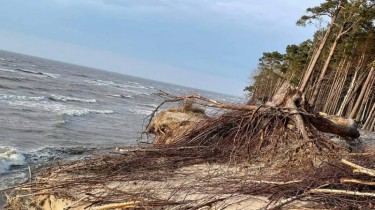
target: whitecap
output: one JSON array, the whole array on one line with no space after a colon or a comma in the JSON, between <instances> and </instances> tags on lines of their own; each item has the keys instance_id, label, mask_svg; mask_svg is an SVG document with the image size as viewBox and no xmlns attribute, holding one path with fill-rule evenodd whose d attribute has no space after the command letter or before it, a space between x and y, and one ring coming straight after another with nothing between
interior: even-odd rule
<instances>
[{"instance_id":1,"label":"whitecap","mask_svg":"<svg viewBox=\"0 0 375 210\"><path fill-rule=\"evenodd\" d=\"M0 174L8 172L10 170L11 166L15 166L24 165L25 163L25 158L23 154L18 150L16 148L8 147L0 147Z\"/></svg>"},{"instance_id":2,"label":"whitecap","mask_svg":"<svg viewBox=\"0 0 375 210\"><path fill-rule=\"evenodd\" d=\"M118 98L133 98L133 96L131 95L115 94L108 94L107 96Z\"/></svg>"},{"instance_id":3,"label":"whitecap","mask_svg":"<svg viewBox=\"0 0 375 210\"><path fill-rule=\"evenodd\" d=\"M101 110L83 109L64 109L66 110L61 110L63 111L59 113L63 115L76 116L82 116L86 114L112 114L115 112L111 110Z\"/></svg>"},{"instance_id":4,"label":"whitecap","mask_svg":"<svg viewBox=\"0 0 375 210\"><path fill-rule=\"evenodd\" d=\"M45 100L45 97L43 96L36 96L38 97L30 96L22 96L12 95L0 94L0 100L6 100L10 101L14 100L21 101L41 101Z\"/></svg>"},{"instance_id":5,"label":"whitecap","mask_svg":"<svg viewBox=\"0 0 375 210\"><path fill-rule=\"evenodd\" d=\"M0 71L7 72L16 72L14 70L10 69L0 69Z\"/></svg>"},{"instance_id":6,"label":"whitecap","mask_svg":"<svg viewBox=\"0 0 375 210\"><path fill-rule=\"evenodd\" d=\"M153 108L156 108L160 105L154 104L142 104L140 105Z\"/></svg>"},{"instance_id":7,"label":"whitecap","mask_svg":"<svg viewBox=\"0 0 375 210\"><path fill-rule=\"evenodd\" d=\"M85 80L84 82L91 84L93 84L99 86L105 86L114 85L116 84L112 81L96 80Z\"/></svg>"},{"instance_id":8,"label":"whitecap","mask_svg":"<svg viewBox=\"0 0 375 210\"><path fill-rule=\"evenodd\" d=\"M35 71L27 69L15 69L18 71L25 73L33 74L42 76L43 77L48 77L56 79L61 77L61 75L57 74L50 73L46 72Z\"/></svg>"},{"instance_id":9,"label":"whitecap","mask_svg":"<svg viewBox=\"0 0 375 210\"><path fill-rule=\"evenodd\" d=\"M81 116L87 114L112 114L115 112L111 110L101 110L89 109L81 107L70 105L66 105L61 103L45 100L46 98L43 96L39 97L23 96L0 94L0 101L6 101L9 105L14 106L19 106L29 108L32 110L42 110L55 113L62 116L62 115ZM84 101L87 102L89 101Z\"/></svg>"},{"instance_id":10,"label":"whitecap","mask_svg":"<svg viewBox=\"0 0 375 210\"><path fill-rule=\"evenodd\" d=\"M86 99L70 97L61 95L50 94L52 95L48 98L55 101L63 101L61 102L73 101L87 103L95 103L96 101L96 99Z\"/></svg>"},{"instance_id":11,"label":"whitecap","mask_svg":"<svg viewBox=\"0 0 375 210\"><path fill-rule=\"evenodd\" d=\"M42 74L48 77L56 79L62 77L60 76L62 75L49 73L41 72Z\"/></svg>"},{"instance_id":12,"label":"whitecap","mask_svg":"<svg viewBox=\"0 0 375 210\"><path fill-rule=\"evenodd\" d=\"M137 114L143 115L147 115L147 116L151 114L152 112L153 111L142 109L127 109L131 112Z\"/></svg>"}]
</instances>

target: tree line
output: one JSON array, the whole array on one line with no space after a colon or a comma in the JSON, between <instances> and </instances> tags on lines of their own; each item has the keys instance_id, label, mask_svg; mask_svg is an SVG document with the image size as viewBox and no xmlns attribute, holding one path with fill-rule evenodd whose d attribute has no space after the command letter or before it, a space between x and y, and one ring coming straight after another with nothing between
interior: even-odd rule
<instances>
[{"instance_id":1,"label":"tree line","mask_svg":"<svg viewBox=\"0 0 375 210\"><path fill-rule=\"evenodd\" d=\"M327 0L318 6L307 9L305 14L297 21L297 25L304 26L311 24L324 24L315 33L311 40L307 40L297 45L288 45L284 53L276 52L264 52L260 59L256 72L251 76L252 84L244 88L249 92L249 104L265 103L270 100L283 83L288 82L297 87L304 95L313 109L332 115L336 115L356 120L362 128L371 131L375 130L375 22L375 0Z\"/></svg>"}]
</instances>

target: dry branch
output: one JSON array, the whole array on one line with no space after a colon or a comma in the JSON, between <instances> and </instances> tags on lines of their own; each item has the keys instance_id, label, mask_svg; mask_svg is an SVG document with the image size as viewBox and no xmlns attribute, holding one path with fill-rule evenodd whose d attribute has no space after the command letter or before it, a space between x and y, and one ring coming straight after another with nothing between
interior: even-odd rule
<instances>
[{"instance_id":1,"label":"dry branch","mask_svg":"<svg viewBox=\"0 0 375 210\"><path fill-rule=\"evenodd\" d=\"M279 185L286 185L300 183L303 181L301 180L286 181L282 182L271 181L261 180L246 180L246 182L260 184L264 184Z\"/></svg>"},{"instance_id":2,"label":"dry branch","mask_svg":"<svg viewBox=\"0 0 375 210\"><path fill-rule=\"evenodd\" d=\"M132 208L133 209L137 207L141 202L139 201L130 201L132 202L127 202L111 204L101 206L93 208L96 210L100 210L115 209L117 208L128 209Z\"/></svg>"},{"instance_id":3,"label":"dry branch","mask_svg":"<svg viewBox=\"0 0 375 210\"><path fill-rule=\"evenodd\" d=\"M365 174L370 176L375 177L375 170L366 168L358 165L349 161L348 161L344 159L342 159L341 162L342 163L353 168L353 173L358 173Z\"/></svg>"},{"instance_id":4,"label":"dry branch","mask_svg":"<svg viewBox=\"0 0 375 210\"><path fill-rule=\"evenodd\" d=\"M341 183L351 183L364 185L375 186L375 182L364 181L356 179L343 178L339 181L341 181Z\"/></svg>"},{"instance_id":5,"label":"dry branch","mask_svg":"<svg viewBox=\"0 0 375 210\"><path fill-rule=\"evenodd\" d=\"M375 193L365 192L352 191L344 190L326 189L311 189L309 192L313 194L326 194L343 195L361 196L370 197L375 197Z\"/></svg>"}]
</instances>

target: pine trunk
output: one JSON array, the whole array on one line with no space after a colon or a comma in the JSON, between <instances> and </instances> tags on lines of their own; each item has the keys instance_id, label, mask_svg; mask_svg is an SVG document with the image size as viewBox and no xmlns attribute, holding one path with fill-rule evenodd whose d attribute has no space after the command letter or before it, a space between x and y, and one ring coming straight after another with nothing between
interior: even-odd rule
<instances>
[{"instance_id":1,"label":"pine trunk","mask_svg":"<svg viewBox=\"0 0 375 210\"><path fill-rule=\"evenodd\" d=\"M325 62L318 79L316 84L315 87L312 97L310 101L311 106L313 106L314 108L317 98L319 92L324 78L328 69L328 67L330 63L338 42L343 34L342 33L344 29L344 27L341 27L330 49L329 54Z\"/></svg>"},{"instance_id":2,"label":"pine trunk","mask_svg":"<svg viewBox=\"0 0 375 210\"><path fill-rule=\"evenodd\" d=\"M367 88L369 87L370 82L372 82L372 80L374 73L374 67L371 67L371 69L362 88L359 96L358 97L356 102L349 116L349 118L353 119L353 118L357 116L357 113L359 109L366 92L367 92Z\"/></svg>"},{"instance_id":3,"label":"pine trunk","mask_svg":"<svg viewBox=\"0 0 375 210\"><path fill-rule=\"evenodd\" d=\"M310 79L313 71L326 43L334 25L336 21L336 18L339 13L341 9L342 2L340 0L340 2L335 13L331 18L330 24L329 24L327 29L321 42L318 49L311 59L311 61L309 64L308 68L305 73L303 78L300 84L299 91L304 92L308 82Z\"/></svg>"}]
</instances>

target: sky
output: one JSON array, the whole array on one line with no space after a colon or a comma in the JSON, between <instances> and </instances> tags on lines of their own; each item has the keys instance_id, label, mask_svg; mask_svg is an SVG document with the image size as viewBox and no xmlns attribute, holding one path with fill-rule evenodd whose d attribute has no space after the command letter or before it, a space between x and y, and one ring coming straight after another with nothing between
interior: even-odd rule
<instances>
[{"instance_id":1,"label":"sky","mask_svg":"<svg viewBox=\"0 0 375 210\"><path fill-rule=\"evenodd\" d=\"M196 88L240 96L244 95L243 88L250 83L249 75L254 71L263 52L272 51L283 51L288 44L297 44L311 37L316 28L312 26L304 27L296 26L296 22L305 12L306 8L319 5L323 0L176 0L35 0L31 1L19 0L0 0L0 49L116 72Z\"/></svg>"}]
</instances>

